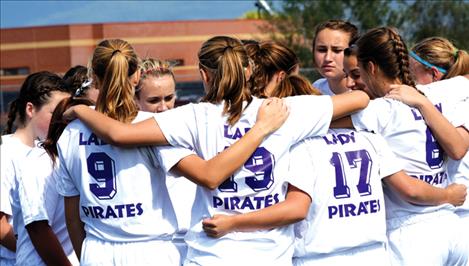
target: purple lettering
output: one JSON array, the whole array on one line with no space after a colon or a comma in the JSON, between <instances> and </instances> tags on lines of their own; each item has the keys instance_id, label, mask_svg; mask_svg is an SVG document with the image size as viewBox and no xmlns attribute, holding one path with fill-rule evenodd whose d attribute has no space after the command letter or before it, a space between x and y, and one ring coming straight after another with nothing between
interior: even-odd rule
<instances>
[{"instance_id":1,"label":"purple lettering","mask_svg":"<svg viewBox=\"0 0 469 266\"><path fill-rule=\"evenodd\" d=\"M142 215L143 212L142 203L137 203L136 207L138 212L137 213L138 216Z\"/></svg>"},{"instance_id":2,"label":"purple lettering","mask_svg":"<svg viewBox=\"0 0 469 266\"><path fill-rule=\"evenodd\" d=\"M125 205L126 207L127 217L134 217L135 215L135 208L134 204L127 204Z\"/></svg>"},{"instance_id":3,"label":"purple lettering","mask_svg":"<svg viewBox=\"0 0 469 266\"><path fill-rule=\"evenodd\" d=\"M220 206L222 206L223 202L221 198L214 196L213 199L213 207L216 208Z\"/></svg>"},{"instance_id":4,"label":"purple lettering","mask_svg":"<svg viewBox=\"0 0 469 266\"><path fill-rule=\"evenodd\" d=\"M103 215L104 209L99 206L93 206L92 209L93 207L94 216L95 214L96 218L100 218L103 219L104 217Z\"/></svg>"}]
</instances>

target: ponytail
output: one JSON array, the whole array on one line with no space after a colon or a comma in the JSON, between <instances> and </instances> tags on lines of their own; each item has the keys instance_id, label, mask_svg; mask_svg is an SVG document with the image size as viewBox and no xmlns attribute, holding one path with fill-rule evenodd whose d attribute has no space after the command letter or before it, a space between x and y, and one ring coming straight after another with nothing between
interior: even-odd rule
<instances>
[{"instance_id":1,"label":"ponytail","mask_svg":"<svg viewBox=\"0 0 469 266\"><path fill-rule=\"evenodd\" d=\"M442 79L446 79L454 77L461 75L465 75L469 74L469 56L467 52L463 50L457 50L454 54L455 59L455 63L448 69L446 75Z\"/></svg>"},{"instance_id":2,"label":"ponytail","mask_svg":"<svg viewBox=\"0 0 469 266\"><path fill-rule=\"evenodd\" d=\"M218 36L210 39L203 44L198 54L200 67L210 76L210 84L206 96L201 100L213 103L220 103L224 100L224 106L223 113L228 115L228 122L231 126L238 121L243 111L243 102L247 100L248 104L252 101L252 97L247 87L246 70L249 65L248 57L244 48L239 40L233 38L222 36Z\"/></svg>"},{"instance_id":3,"label":"ponytail","mask_svg":"<svg viewBox=\"0 0 469 266\"><path fill-rule=\"evenodd\" d=\"M19 99L16 99L10 103L8 117L7 125L5 129L3 130L3 134L10 134L14 132L14 124L16 120L16 115L18 111L18 103Z\"/></svg>"},{"instance_id":4,"label":"ponytail","mask_svg":"<svg viewBox=\"0 0 469 266\"><path fill-rule=\"evenodd\" d=\"M295 74L291 74L286 76L279 84L274 90L270 96L275 97L282 98L290 96L307 95L321 95L320 91L313 87L309 81L305 78L299 75Z\"/></svg>"},{"instance_id":5,"label":"ponytail","mask_svg":"<svg viewBox=\"0 0 469 266\"><path fill-rule=\"evenodd\" d=\"M134 89L130 79L131 76L138 71L139 60L132 47L125 41L117 39L105 40L98 45L94 52L91 64L93 72L97 79L97 85L100 91L96 104L96 110L107 115L112 118L125 123L129 123L136 117L138 110L133 98L134 94Z\"/></svg>"}]
</instances>

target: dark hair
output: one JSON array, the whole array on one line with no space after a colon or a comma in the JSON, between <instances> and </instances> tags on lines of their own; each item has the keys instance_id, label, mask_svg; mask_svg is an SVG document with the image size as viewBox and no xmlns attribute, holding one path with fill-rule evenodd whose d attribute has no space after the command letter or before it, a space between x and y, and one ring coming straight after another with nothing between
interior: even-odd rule
<instances>
[{"instance_id":1,"label":"dark hair","mask_svg":"<svg viewBox=\"0 0 469 266\"><path fill-rule=\"evenodd\" d=\"M68 70L64 75L63 77L65 84L74 95L76 97L85 95L86 90L90 89L92 84L91 83L87 84L90 80L88 76L88 68L84 66L80 65L76 65Z\"/></svg>"},{"instance_id":2,"label":"dark hair","mask_svg":"<svg viewBox=\"0 0 469 266\"><path fill-rule=\"evenodd\" d=\"M57 144L58 140L63 132L65 128L70 122L63 118L63 113L69 108L73 106L82 104L90 106L94 104L90 99L83 97L67 97L58 103L52 115L46 139L39 145L44 148L52 160L54 166L58 155Z\"/></svg>"},{"instance_id":3,"label":"dark hair","mask_svg":"<svg viewBox=\"0 0 469 266\"><path fill-rule=\"evenodd\" d=\"M409 64L409 57L407 47L395 28L387 27L381 27L372 29L366 33L357 41L358 49L357 59L364 65L370 61L376 64L379 68L390 79L398 78L403 84L415 87L415 83L410 73Z\"/></svg>"},{"instance_id":4,"label":"dark hair","mask_svg":"<svg viewBox=\"0 0 469 266\"><path fill-rule=\"evenodd\" d=\"M356 40L356 39L358 35L358 28L353 24L347 21L332 19L333 20L328 20L316 26L312 45L313 53L314 53L316 42L317 37L322 30L327 29L341 31L345 33L349 34L350 39L349 40L349 46L351 41ZM317 65L316 64L315 60L313 55L313 65Z\"/></svg>"},{"instance_id":5,"label":"dark hair","mask_svg":"<svg viewBox=\"0 0 469 266\"><path fill-rule=\"evenodd\" d=\"M247 100L248 104L252 101L252 97L247 86L247 82L245 74L245 70L249 65L249 58L241 42L237 39L225 36L216 36L203 43L198 53L199 67L205 71L210 77L206 96L203 97L202 101L213 103L220 103L224 100L224 108L223 113L228 115L228 122L231 126L238 121L243 111L243 102Z\"/></svg>"},{"instance_id":6,"label":"dark hair","mask_svg":"<svg viewBox=\"0 0 469 266\"><path fill-rule=\"evenodd\" d=\"M299 67L299 60L296 54L286 46L276 42L270 41L266 41L258 43L250 43L245 45L245 47L249 57L254 61L253 72L249 81L249 87L253 95L259 97L284 97L298 95L316 94L309 81L299 75L293 73L296 67ZM279 84L270 95L266 95L266 86L279 71L284 71L287 75Z\"/></svg>"},{"instance_id":7,"label":"dark hair","mask_svg":"<svg viewBox=\"0 0 469 266\"><path fill-rule=\"evenodd\" d=\"M32 103L34 107L39 109L44 105L48 103L53 91L58 91L70 93L67 89L62 78L55 74L47 71L41 71L28 75L22 85L19 94L18 98L10 103L7 125L4 131L5 134L13 133L13 128L22 125L24 126L26 122L26 106L28 102Z\"/></svg>"}]
</instances>

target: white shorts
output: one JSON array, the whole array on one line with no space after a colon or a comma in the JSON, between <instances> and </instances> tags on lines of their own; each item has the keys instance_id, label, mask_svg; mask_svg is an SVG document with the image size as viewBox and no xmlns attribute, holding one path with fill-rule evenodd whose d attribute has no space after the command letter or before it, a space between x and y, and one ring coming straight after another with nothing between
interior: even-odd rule
<instances>
[{"instance_id":1,"label":"white shorts","mask_svg":"<svg viewBox=\"0 0 469 266\"><path fill-rule=\"evenodd\" d=\"M390 265L389 255L387 251L384 243L378 243L367 246L355 248L339 252L309 257L299 258L293 258L293 266L312 266L335 265L346 265L377 266L375 265L385 266Z\"/></svg>"},{"instance_id":2,"label":"white shorts","mask_svg":"<svg viewBox=\"0 0 469 266\"><path fill-rule=\"evenodd\" d=\"M0 258L0 266L14 266L16 262L16 261L17 260L13 259Z\"/></svg>"},{"instance_id":3,"label":"white shorts","mask_svg":"<svg viewBox=\"0 0 469 266\"><path fill-rule=\"evenodd\" d=\"M466 236L461 230L461 219L451 211L441 210L436 212L409 216L388 220L388 232L387 232L392 265L407 265L411 266L415 265L438 266L444 265L459 266L468 266L469 246Z\"/></svg>"},{"instance_id":4,"label":"white shorts","mask_svg":"<svg viewBox=\"0 0 469 266\"><path fill-rule=\"evenodd\" d=\"M181 262L180 255L176 246L170 241L157 240L137 242L109 242L103 241L94 237L86 237L83 243L81 256L80 265L93 265L97 266L118 265L135 266L146 265L157 265L180 266Z\"/></svg>"}]
</instances>

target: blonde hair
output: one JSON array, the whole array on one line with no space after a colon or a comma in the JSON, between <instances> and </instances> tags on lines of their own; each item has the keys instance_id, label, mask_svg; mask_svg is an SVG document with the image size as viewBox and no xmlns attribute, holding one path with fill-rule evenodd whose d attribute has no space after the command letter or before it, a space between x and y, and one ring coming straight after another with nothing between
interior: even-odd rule
<instances>
[{"instance_id":1,"label":"blonde hair","mask_svg":"<svg viewBox=\"0 0 469 266\"><path fill-rule=\"evenodd\" d=\"M95 49L91 61L92 74L97 78L97 86L100 91L96 104L96 110L107 115L112 118L128 124L136 117L138 110L133 98L134 90L130 77L138 70L139 64L139 59L132 46L126 41L118 39L103 40Z\"/></svg>"},{"instance_id":2,"label":"blonde hair","mask_svg":"<svg viewBox=\"0 0 469 266\"><path fill-rule=\"evenodd\" d=\"M157 78L165 76L171 76L174 82L176 82L172 68L172 64L168 61L161 60L152 58L147 58L142 61L140 66L141 70L141 76L138 84L135 90L135 94L137 98L139 98L141 89L142 89L142 85L143 81L150 77L155 77Z\"/></svg>"},{"instance_id":3,"label":"blonde hair","mask_svg":"<svg viewBox=\"0 0 469 266\"><path fill-rule=\"evenodd\" d=\"M469 56L466 51L457 49L449 40L441 37L429 37L416 44L412 49L413 52L426 61L431 64L446 70L446 73L442 79L446 79L461 75L469 74Z\"/></svg>"},{"instance_id":4,"label":"blonde hair","mask_svg":"<svg viewBox=\"0 0 469 266\"><path fill-rule=\"evenodd\" d=\"M201 48L198 53L199 63L199 67L205 71L210 77L206 96L201 100L212 103L220 103L225 100L223 113L228 115L228 121L231 126L238 121L243 111L243 102L247 100L248 104L252 101L252 97L247 87L247 82L245 74L245 70L249 65L249 58L241 42L237 39L225 36L216 36L203 43Z\"/></svg>"}]
</instances>

